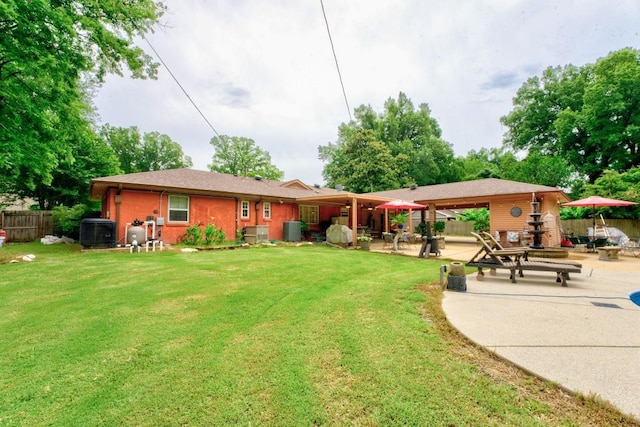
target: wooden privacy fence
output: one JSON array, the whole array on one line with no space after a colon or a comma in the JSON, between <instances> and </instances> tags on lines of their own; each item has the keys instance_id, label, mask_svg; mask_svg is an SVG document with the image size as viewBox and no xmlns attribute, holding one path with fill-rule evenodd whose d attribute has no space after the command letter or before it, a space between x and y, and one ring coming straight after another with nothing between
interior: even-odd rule
<instances>
[{"instance_id":1,"label":"wooden privacy fence","mask_svg":"<svg viewBox=\"0 0 640 427\"><path fill-rule=\"evenodd\" d=\"M631 239L640 238L640 221L633 219L605 219L605 222L608 227L613 227L619 229ZM564 232L568 235L572 234L576 236L586 236L588 228L593 226L593 219L577 219L575 220L561 220L560 222ZM473 231L473 227L474 221L447 221L445 227L444 235L466 236L470 236L470 232ZM601 225L601 220L598 218L596 223ZM529 228L527 225L523 228Z\"/></svg>"},{"instance_id":2,"label":"wooden privacy fence","mask_svg":"<svg viewBox=\"0 0 640 427\"><path fill-rule=\"evenodd\" d=\"M51 211L0 211L0 229L3 229L6 233L7 242L29 242L37 240L47 235L53 235L53 223Z\"/></svg>"},{"instance_id":3,"label":"wooden privacy fence","mask_svg":"<svg viewBox=\"0 0 640 427\"><path fill-rule=\"evenodd\" d=\"M447 221L445 224L445 228L444 235L468 236L472 236L469 234L473 231L473 226L475 223L475 221Z\"/></svg>"},{"instance_id":4,"label":"wooden privacy fence","mask_svg":"<svg viewBox=\"0 0 640 427\"><path fill-rule=\"evenodd\" d=\"M604 221L608 227L613 227L619 229L631 239L640 238L640 221L631 219L606 219L605 217ZM560 220L565 233L568 235L572 234L576 236L588 236L587 229L593 226L593 219L581 219L577 220ZM596 220L596 224L601 226L601 221L599 217Z\"/></svg>"}]
</instances>

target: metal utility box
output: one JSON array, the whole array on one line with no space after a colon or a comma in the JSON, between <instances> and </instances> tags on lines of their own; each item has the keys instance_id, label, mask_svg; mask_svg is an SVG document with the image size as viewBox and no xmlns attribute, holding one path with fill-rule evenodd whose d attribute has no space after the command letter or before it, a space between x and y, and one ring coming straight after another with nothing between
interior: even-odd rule
<instances>
[{"instance_id":1,"label":"metal utility box","mask_svg":"<svg viewBox=\"0 0 640 427\"><path fill-rule=\"evenodd\" d=\"M269 242L269 236L268 225L256 225L254 226L248 226L244 227L243 233L245 242L251 244L262 242Z\"/></svg>"},{"instance_id":2,"label":"metal utility box","mask_svg":"<svg viewBox=\"0 0 640 427\"><path fill-rule=\"evenodd\" d=\"M116 246L116 222L108 219L86 218L81 221L80 228L79 242L82 246L92 248L108 248Z\"/></svg>"},{"instance_id":3,"label":"metal utility box","mask_svg":"<svg viewBox=\"0 0 640 427\"><path fill-rule=\"evenodd\" d=\"M455 290L460 292L464 292L467 290L466 281L466 276L454 276L450 274L447 277L447 289L451 290Z\"/></svg>"},{"instance_id":4,"label":"metal utility box","mask_svg":"<svg viewBox=\"0 0 640 427\"><path fill-rule=\"evenodd\" d=\"M301 233L301 225L300 221L288 221L283 223L283 240L285 241L296 242L301 241L302 236Z\"/></svg>"}]
</instances>

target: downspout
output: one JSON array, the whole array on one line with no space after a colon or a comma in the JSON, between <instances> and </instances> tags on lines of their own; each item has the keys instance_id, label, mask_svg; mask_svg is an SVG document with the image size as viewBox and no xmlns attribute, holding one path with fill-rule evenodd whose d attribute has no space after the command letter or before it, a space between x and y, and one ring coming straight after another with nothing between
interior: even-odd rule
<instances>
[{"instance_id":1,"label":"downspout","mask_svg":"<svg viewBox=\"0 0 640 427\"><path fill-rule=\"evenodd\" d=\"M239 213L239 200L236 196L235 199L235 230L236 234L237 232L240 228L239 227Z\"/></svg>"},{"instance_id":2,"label":"downspout","mask_svg":"<svg viewBox=\"0 0 640 427\"><path fill-rule=\"evenodd\" d=\"M258 226L259 224L259 213L261 206L262 202L263 203L262 199L261 199L255 202L255 225Z\"/></svg>"},{"instance_id":3,"label":"downspout","mask_svg":"<svg viewBox=\"0 0 640 427\"><path fill-rule=\"evenodd\" d=\"M122 185L119 185L118 190L115 195L114 198L115 203L116 207L116 242L120 241L119 231L119 227L121 222L121 209L122 197L121 195Z\"/></svg>"}]
</instances>

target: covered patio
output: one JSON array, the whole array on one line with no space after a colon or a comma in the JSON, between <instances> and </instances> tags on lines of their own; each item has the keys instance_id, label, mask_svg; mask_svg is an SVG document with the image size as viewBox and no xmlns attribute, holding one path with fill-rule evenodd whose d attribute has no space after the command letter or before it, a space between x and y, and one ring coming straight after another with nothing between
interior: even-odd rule
<instances>
[{"instance_id":1,"label":"covered patio","mask_svg":"<svg viewBox=\"0 0 640 427\"><path fill-rule=\"evenodd\" d=\"M380 233L389 229L389 210L394 211L394 209L377 209L375 207L394 200L393 198L368 194L359 194L348 192L341 192L336 194L320 195L296 199L299 204L317 204L321 206L328 206L346 208L349 212L349 227L353 234L353 242L357 241L358 231L364 228L369 228L373 230L374 234Z\"/></svg>"},{"instance_id":2,"label":"covered patio","mask_svg":"<svg viewBox=\"0 0 640 427\"><path fill-rule=\"evenodd\" d=\"M412 186L408 188L371 193L368 196L384 197L411 201L428 207L428 219L433 229L436 216L436 210L459 209L488 208L490 213L489 232L500 235L501 243L505 246L520 245L523 238L531 227L532 202L537 202L539 211L545 221L544 228L546 232L543 238L543 245L551 247L560 246L561 232L559 224L559 210L561 205L571 199L559 188L492 178L478 180L434 185L418 187ZM518 234L518 242L509 242L509 236Z\"/></svg>"}]
</instances>

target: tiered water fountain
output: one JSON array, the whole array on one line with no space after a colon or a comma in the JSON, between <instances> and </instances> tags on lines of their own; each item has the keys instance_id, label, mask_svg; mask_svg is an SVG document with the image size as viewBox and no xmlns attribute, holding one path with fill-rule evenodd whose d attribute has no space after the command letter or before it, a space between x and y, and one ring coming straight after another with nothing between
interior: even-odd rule
<instances>
[{"instance_id":1,"label":"tiered water fountain","mask_svg":"<svg viewBox=\"0 0 640 427\"><path fill-rule=\"evenodd\" d=\"M540 228L545 223L539 219L543 215L539 211L539 207L540 203L536 200L534 195L531 203L532 211L529 215L533 220L528 222L529 225L533 226L533 230L529 230L529 234L533 235L533 243L530 247L533 249L545 249L541 242L541 236L546 232Z\"/></svg>"}]
</instances>

